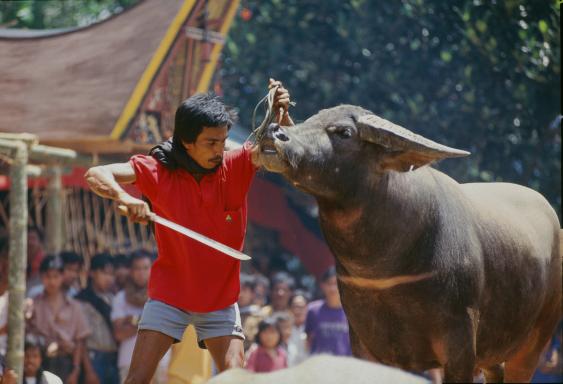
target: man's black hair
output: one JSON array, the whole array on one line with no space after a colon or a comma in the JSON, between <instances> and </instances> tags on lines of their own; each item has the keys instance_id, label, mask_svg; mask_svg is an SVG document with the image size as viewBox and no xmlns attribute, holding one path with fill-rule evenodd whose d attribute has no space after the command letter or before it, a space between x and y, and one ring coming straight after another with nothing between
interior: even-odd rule
<instances>
[{"instance_id":1,"label":"man's black hair","mask_svg":"<svg viewBox=\"0 0 563 384\"><path fill-rule=\"evenodd\" d=\"M321 282L324 283L329 279L336 276L336 270L334 266L331 267L325 271L321 277Z\"/></svg>"},{"instance_id":2,"label":"man's black hair","mask_svg":"<svg viewBox=\"0 0 563 384\"><path fill-rule=\"evenodd\" d=\"M274 287L278 284L283 283L287 284L290 290L293 290L295 287L295 282L294 278L287 273L282 271L283 272L278 272L274 274L271 280L271 286Z\"/></svg>"},{"instance_id":3,"label":"man's black hair","mask_svg":"<svg viewBox=\"0 0 563 384\"><path fill-rule=\"evenodd\" d=\"M219 97L210 93L198 93L183 101L176 111L175 118L174 137L175 141L179 139L188 143L194 143L204 127L219 127L226 126L229 130L237 119L236 113L225 105Z\"/></svg>"},{"instance_id":4,"label":"man's black hair","mask_svg":"<svg viewBox=\"0 0 563 384\"><path fill-rule=\"evenodd\" d=\"M82 256L77 253L73 251L65 251L60 253L60 257L64 266L71 264L76 264L83 265L84 261Z\"/></svg>"},{"instance_id":5,"label":"man's black hair","mask_svg":"<svg viewBox=\"0 0 563 384\"><path fill-rule=\"evenodd\" d=\"M257 280L256 276L249 274L245 273L241 273L240 276L240 283L241 287L247 287L253 290L255 289Z\"/></svg>"},{"instance_id":6,"label":"man's black hair","mask_svg":"<svg viewBox=\"0 0 563 384\"><path fill-rule=\"evenodd\" d=\"M63 268L63 264L60 258L56 256L52 255L48 255L41 261L39 269L40 273L44 273L49 271L50 270L57 270L61 272L62 272Z\"/></svg>"},{"instance_id":7,"label":"man's black hair","mask_svg":"<svg viewBox=\"0 0 563 384\"><path fill-rule=\"evenodd\" d=\"M123 267L130 268L131 264L131 260L129 256L124 254L118 254L114 256L113 257L114 268L118 268Z\"/></svg>"},{"instance_id":8,"label":"man's black hair","mask_svg":"<svg viewBox=\"0 0 563 384\"><path fill-rule=\"evenodd\" d=\"M90 263L90 271L98 270L102 270L109 266L113 267L114 263L113 264L112 256L107 253L98 253L91 258Z\"/></svg>"},{"instance_id":9,"label":"man's black hair","mask_svg":"<svg viewBox=\"0 0 563 384\"><path fill-rule=\"evenodd\" d=\"M137 260L147 258L152 262L153 258L153 255L149 251L142 249L135 251L131 253L130 257L130 261L131 265Z\"/></svg>"}]
</instances>

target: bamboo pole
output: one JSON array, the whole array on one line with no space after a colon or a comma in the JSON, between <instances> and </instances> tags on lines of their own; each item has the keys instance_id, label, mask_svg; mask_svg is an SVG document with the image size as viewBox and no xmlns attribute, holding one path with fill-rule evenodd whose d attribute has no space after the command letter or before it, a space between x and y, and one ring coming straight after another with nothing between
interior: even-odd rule
<instances>
[{"instance_id":1,"label":"bamboo pole","mask_svg":"<svg viewBox=\"0 0 563 384\"><path fill-rule=\"evenodd\" d=\"M94 220L95 242L95 253L104 251L102 245L103 243L103 238L102 227L100 223L100 204L99 200L102 199L90 191L88 191L92 204L94 215L93 214Z\"/></svg>"},{"instance_id":2,"label":"bamboo pole","mask_svg":"<svg viewBox=\"0 0 563 384\"><path fill-rule=\"evenodd\" d=\"M10 239L9 262L9 295L8 318L8 337L7 366L15 371L18 377L23 377L24 338L25 325L24 312L24 304L26 280L27 249L28 193L26 167L28 160L28 154L27 147L23 142L14 142L13 161L10 168L11 187L10 192Z\"/></svg>"},{"instance_id":3,"label":"bamboo pole","mask_svg":"<svg viewBox=\"0 0 563 384\"><path fill-rule=\"evenodd\" d=\"M62 249L63 243L63 230L62 226L63 222L62 211L62 170L60 166L52 166L50 169L50 176L47 187L47 193L48 199L46 217L47 226L46 224L47 253L52 254L59 254Z\"/></svg>"},{"instance_id":4,"label":"bamboo pole","mask_svg":"<svg viewBox=\"0 0 563 384\"><path fill-rule=\"evenodd\" d=\"M84 209L84 213L85 221L84 219L85 230L87 237L87 247L90 258L97 253L95 247L96 240L95 237L95 231L92 225L92 215L91 200L89 197L89 191L85 190L81 192L82 202Z\"/></svg>"}]
</instances>

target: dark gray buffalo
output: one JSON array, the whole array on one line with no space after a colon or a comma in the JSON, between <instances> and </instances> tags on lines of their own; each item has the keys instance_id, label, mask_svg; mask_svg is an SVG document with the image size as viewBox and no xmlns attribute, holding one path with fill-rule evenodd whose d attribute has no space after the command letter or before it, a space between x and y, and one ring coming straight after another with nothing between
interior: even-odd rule
<instances>
[{"instance_id":1,"label":"dark gray buffalo","mask_svg":"<svg viewBox=\"0 0 563 384\"><path fill-rule=\"evenodd\" d=\"M260 161L267 170L282 174L297 187L315 196L319 206L321 228L335 257L343 305L349 321L354 356L414 371L443 367L446 381L472 381L473 374L480 368L484 370L487 381L529 381L536 367L540 355L560 318L561 286L560 232L558 218L546 200L533 190L518 185L503 183L481 183L461 184L427 165L437 160L470 154L438 144L382 119L359 107L344 105L322 111L300 124L289 128L271 125L260 142Z\"/></svg>"}]
</instances>

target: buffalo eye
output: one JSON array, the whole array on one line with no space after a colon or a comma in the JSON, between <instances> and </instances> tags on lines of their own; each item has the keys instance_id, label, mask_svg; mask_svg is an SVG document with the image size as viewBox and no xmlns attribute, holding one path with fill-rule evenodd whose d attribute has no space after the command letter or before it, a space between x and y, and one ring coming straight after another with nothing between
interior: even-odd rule
<instances>
[{"instance_id":1,"label":"buffalo eye","mask_svg":"<svg viewBox=\"0 0 563 384\"><path fill-rule=\"evenodd\" d=\"M337 135L341 138L346 139L351 137L352 135L352 131L351 129L347 127L336 126L332 126L327 128L328 133Z\"/></svg>"}]
</instances>

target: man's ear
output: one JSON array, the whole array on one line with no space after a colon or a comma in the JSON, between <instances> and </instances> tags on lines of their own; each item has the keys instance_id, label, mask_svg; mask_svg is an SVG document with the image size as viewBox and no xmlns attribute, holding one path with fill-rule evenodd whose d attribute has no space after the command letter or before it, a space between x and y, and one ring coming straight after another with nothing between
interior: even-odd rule
<instances>
[{"instance_id":1,"label":"man's ear","mask_svg":"<svg viewBox=\"0 0 563 384\"><path fill-rule=\"evenodd\" d=\"M469 152L445 146L425 138L375 115L370 114L360 117L356 123L361 140L382 146L386 152L380 164L382 170L407 171L411 169L420 167L445 158L462 157L469 155Z\"/></svg>"}]
</instances>

